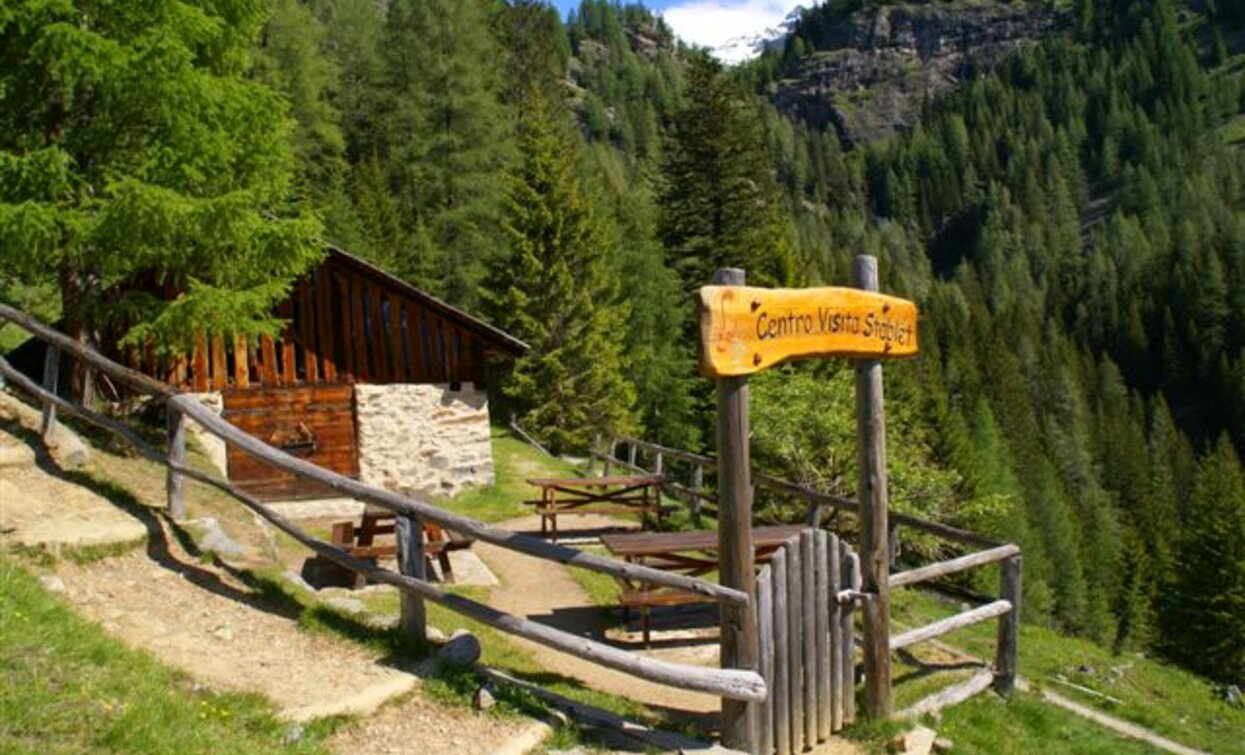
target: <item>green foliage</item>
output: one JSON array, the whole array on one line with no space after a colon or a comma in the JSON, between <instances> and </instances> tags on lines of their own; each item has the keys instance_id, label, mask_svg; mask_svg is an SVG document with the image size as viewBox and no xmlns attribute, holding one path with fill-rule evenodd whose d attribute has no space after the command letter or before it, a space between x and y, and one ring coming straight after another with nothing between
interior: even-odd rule
<instances>
[{"instance_id":1,"label":"green foliage","mask_svg":"<svg viewBox=\"0 0 1245 755\"><path fill-rule=\"evenodd\" d=\"M626 379L621 337L628 310L616 301L616 286L606 273L600 223L575 174L575 140L567 131L558 107L533 90L523 107L518 132L520 165L511 173L505 227L510 240L510 254L492 259L489 278L481 292L497 324L529 344L531 352L518 360L504 382L503 391L522 416L527 429L556 452L581 451L589 447L595 433L620 433L634 430L634 387Z\"/></svg>"},{"instance_id":2,"label":"green foliage","mask_svg":"<svg viewBox=\"0 0 1245 755\"><path fill-rule=\"evenodd\" d=\"M292 127L284 101L271 89L248 76L250 47L266 17L263 4L238 0L208 4L174 2L151 6L126 2L24 3L0 13L0 249L5 268L27 284L54 282L59 287L67 326L73 334L119 322L136 327L130 337L151 335L164 349L187 341L192 324L219 332L255 332L272 328L270 311L292 280L318 258L319 221L309 212L279 220L290 193L294 167L289 139ZM173 303L115 288L139 275L153 275L158 282L184 293Z\"/></svg>"},{"instance_id":3,"label":"green foliage","mask_svg":"<svg viewBox=\"0 0 1245 755\"><path fill-rule=\"evenodd\" d=\"M672 266L679 274L688 293L708 283L716 269L727 267L745 268L751 285L781 285L793 282L796 276L789 229L782 213L781 200L764 149L757 112L734 88L717 63L702 55L689 61L687 105L678 113L663 167L658 233Z\"/></svg>"}]
</instances>

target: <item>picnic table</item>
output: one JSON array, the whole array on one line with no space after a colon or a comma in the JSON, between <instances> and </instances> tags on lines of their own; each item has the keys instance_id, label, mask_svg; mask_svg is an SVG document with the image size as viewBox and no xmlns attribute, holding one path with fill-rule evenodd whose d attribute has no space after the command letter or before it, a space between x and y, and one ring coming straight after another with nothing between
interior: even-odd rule
<instances>
[{"instance_id":1,"label":"picnic table","mask_svg":"<svg viewBox=\"0 0 1245 755\"><path fill-rule=\"evenodd\" d=\"M607 534L600 537L601 542L610 552L628 561L663 570L698 577L718 569L718 534L715 529L682 532L651 532ZM714 601L712 597L676 588L656 586L635 579L617 578L621 589L620 602L626 622L633 607L640 611L644 648L650 647L649 609L654 606L667 606ZM780 546L806 529L806 525L779 525L752 528L753 544L756 564L766 563Z\"/></svg>"},{"instance_id":2,"label":"picnic table","mask_svg":"<svg viewBox=\"0 0 1245 755\"><path fill-rule=\"evenodd\" d=\"M558 540L557 515L637 513L641 514L641 529L646 526L648 514L654 514L659 524L665 511L660 501L664 478L660 475L621 476L578 478L532 478L526 482L541 489L541 499L524 501L528 505L533 505L541 518L541 535L550 535L553 542Z\"/></svg>"},{"instance_id":3,"label":"picnic table","mask_svg":"<svg viewBox=\"0 0 1245 755\"><path fill-rule=\"evenodd\" d=\"M363 512L361 523L357 527L352 519L333 523L330 542L358 558L373 561L381 558L395 556L397 551L396 538L377 543L377 537L383 535L396 535L396 514L388 510L369 506ZM436 558L440 565L443 579L452 584L455 580L448 552L471 547L474 541L443 529L437 524L425 521L421 524L427 573L432 574L432 560ZM354 574L354 585L356 589L364 586L367 578L361 574Z\"/></svg>"}]
</instances>

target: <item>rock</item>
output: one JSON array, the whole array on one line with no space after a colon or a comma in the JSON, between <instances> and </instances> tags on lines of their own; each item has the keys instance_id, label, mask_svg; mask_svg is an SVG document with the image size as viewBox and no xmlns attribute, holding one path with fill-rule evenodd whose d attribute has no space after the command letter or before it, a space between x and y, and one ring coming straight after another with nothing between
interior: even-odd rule
<instances>
[{"instance_id":1,"label":"rock","mask_svg":"<svg viewBox=\"0 0 1245 755\"><path fill-rule=\"evenodd\" d=\"M474 635L464 629L459 629L452 634L449 640L438 649L436 655L439 664L462 668L469 667L478 661L482 651L479 641Z\"/></svg>"},{"instance_id":2,"label":"rock","mask_svg":"<svg viewBox=\"0 0 1245 755\"><path fill-rule=\"evenodd\" d=\"M442 630L432 626L428 626L426 629L426 636L429 641L436 643L442 643L446 642L448 638Z\"/></svg>"},{"instance_id":3,"label":"rock","mask_svg":"<svg viewBox=\"0 0 1245 755\"><path fill-rule=\"evenodd\" d=\"M932 752L941 754L950 752L953 748L953 741L945 737L939 737L934 740L932 748Z\"/></svg>"},{"instance_id":4,"label":"rock","mask_svg":"<svg viewBox=\"0 0 1245 755\"><path fill-rule=\"evenodd\" d=\"M288 570L283 573L284 579L298 589L311 593L315 593L316 589L304 579L302 575L292 570Z\"/></svg>"},{"instance_id":5,"label":"rock","mask_svg":"<svg viewBox=\"0 0 1245 755\"><path fill-rule=\"evenodd\" d=\"M1084 674L1093 676L1095 674L1095 670L1092 666L1085 664L1078 667L1078 672Z\"/></svg>"},{"instance_id":6,"label":"rock","mask_svg":"<svg viewBox=\"0 0 1245 755\"><path fill-rule=\"evenodd\" d=\"M225 642L230 642L234 639L234 635L231 629L226 626L221 626L212 631L212 635L217 638Z\"/></svg>"},{"instance_id":7,"label":"rock","mask_svg":"<svg viewBox=\"0 0 1245 755\"><path fill-rule=\"evenodd\" d=\"M887 746L888 752L905 755L929 755L934 745L936 734L933 730L923 726L919 726L905 733L896 736L889 741Z\"/></svg>"},{"instance_id":8,"label":"rock","mask_svg":"<svg viewBox=\"0 0 1245 755\"><path fill-rule=\"evenodd\" d=\"M23 469L32 467L35 462L35 453L31 447L6 433L0 432L0 469Z\"/></svg>"},{"instance_id":9,"label":"rock","mask_svg":"<svg viewBox=\"0 0 1245 755\"><path fill-rule=\"evenodd\" d=\"M473 707L477 710L488 710L492 708L496 705L496 700L494 696L487 685L478 688L473 698Z\"/></svg>"},{"instance_id":10,"label":"rock","mask_svg":"<svg viewBox=\"0 0 1245 755\"><path fill-rule=\"evenodd\" d=\"M197 535L196 542L200 550L226 557L239 558L245 555L245 549L238 543L226 534L214 517L205 517L197 519L189 520L184 525Z\"/></svg>"},{"instance_id":11,"label":"rock","mask_svg":"<svg viewBox=\"0 0 1245 755\"><path fill-rule=\"evenodd\" d=\"M352 598L342 597L334 597L325 601L326 605L348 614L359 614L368 612L366 606L360 601Z\"/></svg>"},{"instance_id":12,"label":"rock","mask_svg":"<svg viewBox=\"0 0 1245 755\"><path fill-rule=\"evenodd\" d=\"M1239 686L1234 684L1228 684L1218 688L1218 690L1224 702L1233 707L1245 709L1245 699Z\"/></svg>"},{"instance_id":13,"label":"rock","mask_svg":"<svg viewBox=\"0 0 1245 755\"><path fill-rule=\"evenodd\" d=\"M302 740L305 735L305 729L300 723L289 728L282 737L282 745L292 745Z\"/></svg>"},{"instance_id":14,"label":"rock","mask_svg":"<svg viewBox=\"0 0 1245 755\"><path fill-rule=\"evenodd\" d=\"M44 589L53 593L62 593L66 591L66 587L64 582L59 576L52 574L39 575L39 580Z\"/></svg>"}]
</instances>

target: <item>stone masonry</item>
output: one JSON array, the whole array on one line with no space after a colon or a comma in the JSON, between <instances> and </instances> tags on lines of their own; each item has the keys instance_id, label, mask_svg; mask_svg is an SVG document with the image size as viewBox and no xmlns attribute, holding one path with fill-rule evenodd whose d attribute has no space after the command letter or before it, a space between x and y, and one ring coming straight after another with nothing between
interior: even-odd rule
<instances>
[{"instance_id":1,"label":"stone masonry","mask_svg":"<svg viewBox=\"0 0 1245 755\"><path fill-rule=\"evenodd\" d=\"M400 493L430 496L447 496L456 494L466 487L492 484L494 471L491 451L487 394L464 382L459 390L451 390L448 385L355 385L355 395L360 481Z\"/></svg>"},{"instance_id":2,"label":"stone masonry","mask_svg":"<svg viewBox=\"0 0 1245 755\"><path fill-rule=\"evenodd\" d=\"M192 439L201 447L208 458L221 475L227 477L227 445L225 441L208 431L197 422L187 419L186 430L188 438ZM223 395L219 392L206 392L189 394L218 417L223 414Z\"/></svg>"}]
</instances>

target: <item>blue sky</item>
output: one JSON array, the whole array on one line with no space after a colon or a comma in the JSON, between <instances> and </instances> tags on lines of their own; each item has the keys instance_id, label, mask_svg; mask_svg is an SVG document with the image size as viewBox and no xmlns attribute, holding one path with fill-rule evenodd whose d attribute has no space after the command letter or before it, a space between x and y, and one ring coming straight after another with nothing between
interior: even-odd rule
<instances>
[{"instance_id":1,"label":"blue sky","mask_svg":"<svg viewBox=\"0 0 1245 755\"><path fill-rule=\"evenodd\" d=\"M761 32L778 24L794 8L801 3L797 0L645 0L645 6L661 13L674 31L686 41L712 47L739 36ZM555 0L555 4L563 14L580 4L577 0ZM805 6L814 4L813 0L804 0Z\"/></svg>"}]
</instances>

